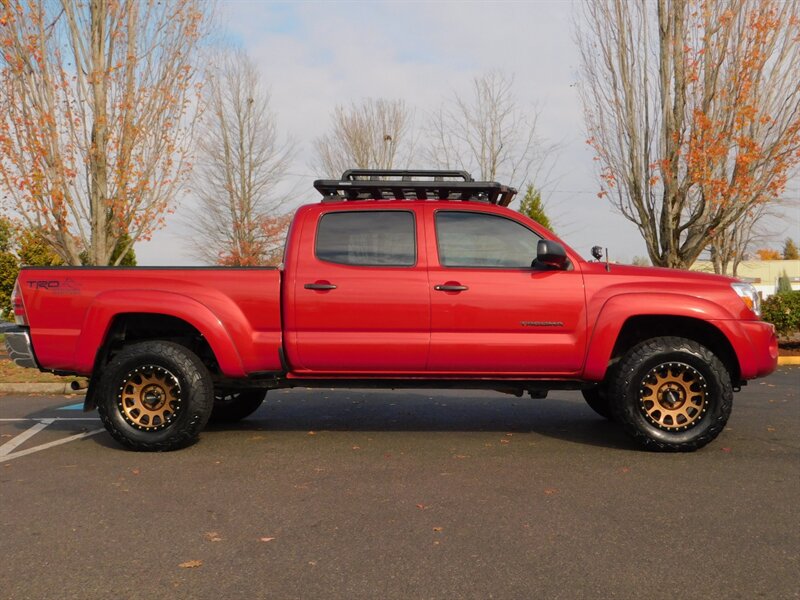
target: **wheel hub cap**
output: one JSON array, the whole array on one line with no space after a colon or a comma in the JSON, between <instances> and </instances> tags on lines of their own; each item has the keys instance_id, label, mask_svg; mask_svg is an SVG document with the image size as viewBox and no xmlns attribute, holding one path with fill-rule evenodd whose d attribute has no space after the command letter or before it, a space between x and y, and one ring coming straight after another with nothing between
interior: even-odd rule
<instances>
[{"instance_id":1,"label":"wheel hub cap","mask_svg":"<svg viewBox=\"0 0 800 600\"><path fill-rule=\"evenodd\" d=\"M125 421L138 429L147 430L155 430L163 428L169 425L181 411L181 389L178 381L174 374L162 367L155 365L148 365L134 370L126 375L119 389L118 398L118 408Z\"/></svg>"},{"instance_id":2,"label":"wheel hub cap","mask_svg":"<svg viewBox=\"0 0 800 600\"><path fill-rule=\"evenodd\" d=\"M701 373L688 364L675 362L661 364L651 369L643 379L640 389L640 410L649 421L660 428L668 430L679 430L691 428L701 419L707 408L707 384Z\"/></svg>"}]
</instances>

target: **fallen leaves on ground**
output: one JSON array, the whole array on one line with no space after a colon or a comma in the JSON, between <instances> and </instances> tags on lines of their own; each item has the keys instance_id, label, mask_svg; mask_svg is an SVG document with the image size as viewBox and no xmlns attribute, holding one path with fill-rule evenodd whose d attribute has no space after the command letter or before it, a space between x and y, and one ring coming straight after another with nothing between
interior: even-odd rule
<instances>
[{"instance_id":1,"label":"fallen leaves on ground","mask_svg":"<svg viewBox=\"0 0 800 600\"><path fill-rule=\"evenodd\" d=\"M202 560L190 560L177 565L181 568L187 569L192 568L196 568L202 566L203 562Z\"/></svg>"},{"instance_id":2,"label":"fallen leaves on ground","mask_svg":"<svg viewBox=\"0 0 800 600\"><path fill-rule=\"evenodd\" d=\"M259 538L259 540L260 542L267 543L272 541L276 539L275 537L263 537Z\"/></svg>"},{"instance_id":3,"label":"fallen leaves on ground","mask_svg":"<svg viewBox=\"0 0 800 600\"><path fill-rule=\"evenodd\" d=\"M222 539L219 533L215 532L208 532L204 534L204 536L207 541L214 542L218 542L222 541Z\"/></svg>"},{"instance_id":4,"label":"fallen leaves on ground","mask_svg":"<svg viewBox=\"0 0 800 600\"><path fill-rule=\"evenodd\" d=\"M559 490L556 488L545 488L544 491L545 495L555 495L559 493Z\"/></svg>"},{"instance_id":5,"label":"fallen leaves on ground","mask_svg":"<svg viewBox=\"0 0 800 600\"><path fill-rule=\"evenodd\" d=\"M443 531L443 527L433 527L433 531L439 533Z\"/></svg>"}]
</instances>

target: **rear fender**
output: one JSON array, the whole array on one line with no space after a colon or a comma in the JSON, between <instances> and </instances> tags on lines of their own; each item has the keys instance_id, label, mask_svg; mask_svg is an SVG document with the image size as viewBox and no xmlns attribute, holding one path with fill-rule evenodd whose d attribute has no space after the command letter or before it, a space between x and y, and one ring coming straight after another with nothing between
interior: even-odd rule
<instances>
[{"instance_id":1,"label":"rear fender","mask_svg":"<svg viewBox=\"0 0 800 600\"><path fill-rule=\"evenodd\" d=\"M115 316L127 313L147 313L165 315L180 319L191 325L203 335L211 348L223 374L230 377L242 377L246 375L240 356L230 336L220 320L208 307L190 297L178 293L148 290L123 290L99 293L87 311L75 357L78 372L92 372L98 351L106 339L112 322Z\"/></svg>"}]
</instances>

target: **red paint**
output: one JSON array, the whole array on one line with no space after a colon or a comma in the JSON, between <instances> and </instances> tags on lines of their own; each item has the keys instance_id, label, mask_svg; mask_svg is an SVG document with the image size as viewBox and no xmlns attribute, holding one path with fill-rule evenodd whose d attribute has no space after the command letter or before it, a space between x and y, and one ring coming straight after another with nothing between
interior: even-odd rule
<instances>
[{"instance_id":1,"label":"red paint","mask_svg":"<svg viewBox=\"0 0 800 600\"><path fill-rule=\"evenodd\" d=\"M474 202L406 201L324 202L300 208L290 229L284 270L255 268L174 269L132 268L22 269L18 280L36 356L42 368L88 375L115 317L131 313L165 314L184 320L201 332L213 350L222 372L230 378L283 370L279 351L283 350L289 378L440 378L602 380L618 336L627 319L638 316L678 316L705 322L724 334L735 352L743 380L766 375L777 366L777 347L773 327L756 319L730 287L731 278L679 271L612 265L608 273L604 264L587 262L565 244L572 269L568 271L536 271L527 269L443 267L439 260L435 222L436 210L484 212L514 220L544 238L563 242L527 218L504 208ZM338 211L379 211L388 209L412 213L415 225L416 257L413 266L352 266L320 260L313 251L318 223L323 214Z\"/></svg>"}]
</instances>

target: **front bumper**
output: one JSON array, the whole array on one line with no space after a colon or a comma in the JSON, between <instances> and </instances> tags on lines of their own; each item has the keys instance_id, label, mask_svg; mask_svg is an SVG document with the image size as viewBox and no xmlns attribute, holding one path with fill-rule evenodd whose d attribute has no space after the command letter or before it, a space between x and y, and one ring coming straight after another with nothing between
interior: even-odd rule
<instances>
[{"instance_id":1,"label":"front bumper","mask_svg":"<svg viewBox=\"0 0 800 600\"><path fill-rule=\"evenodd\" d=\"M742 329L750 342L748 346L750 371L754 377L763 377L776 370L778 362L778 342L775 327L769 323L759 321L757 322L742 322Z\"/></svg>"},{"instance_id":2,"label":"front bumper","mask_svg":"<svg viewBox=\"0 0 800 600\"><path fill-rule=\"evenodd\" d=\"M756 320L725 320L723 321L710 321L713 325L717 326L726 336L733 347L739 363L741 380L748 380L765 376L771 373L777 368L778 356L778 346L776 333L773 324Z\"/></svg>"},{"instance_id":3,"label":"front bumper","mask_svg":"<svg viewBox=\"0 0 800 600\"><path fill-rule=\"evenodd\" d=\"M5 330L5 344L10 359L20 367L39 368L33 350L28 330L20 327Z\"/></svg>"}]
</instances>

